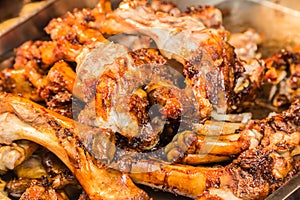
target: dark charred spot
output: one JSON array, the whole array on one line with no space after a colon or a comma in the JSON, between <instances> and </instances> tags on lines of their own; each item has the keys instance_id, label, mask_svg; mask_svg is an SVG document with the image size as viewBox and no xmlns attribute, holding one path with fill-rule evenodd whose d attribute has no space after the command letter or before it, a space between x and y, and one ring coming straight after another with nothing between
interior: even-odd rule
<instances>
[{"instance_id":1,"label":"dark charred spot","mask_svg":"<svg viewBox=\"0 0 300 200\"><path fill-rule=\"evenodd\" d=\"M279 94L274 98L273 103L274 105L278 107L284 106L289 104L290 103L288 97L284 94Z\"/></svg>"},{"instance_id":2,"label":"dark charred spot","mask_svg":"<svg viewBox=\"0 0 300 200\"><path fill-rule=\"evenodd\" d=\"M291 131L289 130L287 125L286 122L285 122L281 120L273 120L269 122L270 127L272 127L272 128L275 132L277 131L281 131L287 132Z\"/></svg>"},{"instance_id":3,"label":"dark charred spot","mask_svg":"<svg viewBox=\"0 0 300 200\"><path fill-rule=\"evenodd\" d=\"M54 95L50 95L50 98L47 100L46 104L47 108L56 112L64 116L71 118L73 117L72 112L72 95L70 92L66 91L62 92L58 92L58 93Z\"/></svg>"},{"instance_id":4,"label":"dark charred spot","mask_svg":"<svg viewBox=\"0 0 300 200\"><path fill-rule=\"evenodd\" d=\"M157 50L153 49L139 49L131 52L129 52L129 55L133 58L134 62L135 65L138 66L147 64L156 65L162 65L166 64L167 61L165 60L163 56L159 55L159 53Z\"/></svg>"},{"instance_id":5,"label":"dark charred spot","mask_svg":"<svg viewBox=\"0 0 300 200\"><path fill-rule=\"evenodd\" d=\"M182 112L182 106L180 101L180 97L176 88L166 87L162 86L155 89L148 93L148 96L150 101L152 105L157 104L158 104L163 107L160 109L160 113L168 117L169 118L176 119L180 117Z\"/></svg>"},{"instance_id":6,"label":"dark charred spot","mask_svg":"<svg viewBox=\"0 0 300 200\"><path fill-rule=\"evenodd\" d=\"M12 92L15 87L15 80L10 77L10 74L7 74L0 72L0 91L3 92Z\"/></svg>"},{"instance_id":7,"label":"dark charred spot","mask_svg":"<svg viewBox=\"0 0 300 200\"><path fill-rule=\"evenodd\" d=\"M293 63L297 65L300 64L300 54L298 51L297 53L293 53L291 56L292 62Z\"/></svg>"},{"instance_id":8,"label":"dark charred spot","mask_svg":"<svg viewBox=\"0 0 300 200\"><path fill-rule=\"evenodd\" d=\"M142 125L148 123L150 119L148 114L147 109L149 105L148 99L145 97L146 98L142 98L135 94L133 94L130 98L129 106L129 110L135 117L136 115L137 120L139 125Z\"/></svg>"},{"instance_id":9,"label":"dark charred spot","mask_svg":"<svg viewBox=\"0 0 300 200\"><path fill-rule=\"evenodd\" d=\"M185 63L185 67L183 71L184 75L190 79L191 79L199 73L199 72L196 66L191 63L190 61L186 61Z\"/></svg>"},{"instance_id":10,"label":"dark charred spot","mask_svg":"<svg viewBox=\"0 0 300 200\"><path fill-rule=\"evenodd\" d=\"M66 40L70 42L71 44L75 45L79 45L80 44L79 39L77 34L71 33L69 34L68 34L65 36Z\"/></svg>"},{"instance_id":11,"label":"dark charred spot","mask_svg":"<svg viewBox=\"0 0 300 200\"><path fill-rule=\"evenodd\" d=\"M190 79L191 79L199 74L202 66L205 65L210 65L204 60L203 59L203 52L201 50L197 50L199 51L195 52L196 57L195 55L192 59L186 60L184 62L184 67L183 72L184 76Z\"/></svg>"},{"instance_id":12,"label":"dark charred spot","mask_svg":"<svg viewBox=\"0 0 300 200\"><path fill-rule=\"evenodd\" d=\"M38 66L41 66L42 64L42 59L40 58L34 57L33 60Z\"/></svg>"},{"instance_id":13,"label":"dark charred spot","mask_svg":"<svg viewBox=\"0 0 300 200\"><path fill-rule=\"evenodd\" d=\"M79 169L81 167L80 164L80 159L78 153L78 148L80 148L86 151L86 149L82 143L79 141L81 141L80 138L79 138L73 134L73 128L72 130L68 128L63 128L55 119L51 119L50 115L49 114L50 119L48 119L48 124L54 129L56 133L56 137L57 137L60 143L63 147L67 146L69 147L67 148L72 147L75 149L71 152L76 152L75 154L69 155L69 158L75 167Z\"/></svg>"},{"instance_id":14,"label":"dark charred spot","mask_svg":"<svg viewBox=\"0 0 300 200\"><path fill-rule=\"evenodd\" d=\"M206 188L219 188L220 186L220 178L222 175L223 171L221 169L220 171L216 170L214 171L209 172L204 172L206 173L205 176L207 177L206 182Z\"/></svg>"},{"instance_id":15,"label":"dark charred spot","mask_svg":"<svg viewBox=\"0 0 300 200\"><path fill-rule=\"evenodd\" d=\"M84 19L87 23L90 22L95 21L95 17L92 13L88 13L84 15Z\"/></svg>"},{"instance_id":16,"label":"dark charred spot","mask_svg":"<svg viewBox=\"0 0 300 200\"><path fill-rule=\"evenodd\" d=\"M184 12L187 14L195 14L199 13L199 14L206 10L206 9L210 8L214 8L213 6L205 5L202 6L202 5L198 6L194 6L188 7L186 11Z\"/></svg>"}]
</instances>

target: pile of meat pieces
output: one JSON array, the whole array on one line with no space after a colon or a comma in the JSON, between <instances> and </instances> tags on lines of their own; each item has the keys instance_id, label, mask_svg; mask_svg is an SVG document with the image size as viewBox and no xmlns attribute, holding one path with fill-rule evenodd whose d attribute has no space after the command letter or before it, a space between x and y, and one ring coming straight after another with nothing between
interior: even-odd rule
<instances>
[{"instance_id":1,"label":"pile of meat pieces","mask_svg":"<svg viewBox=\"0 0 300 200\"><path fill-rule=\"evenodd\" d=\"M47 178L24 179L21 175L18 180L9 182L5 187L6 192L24 199L31 199L39 197L62 199L68 199L66 194L56 192L67 185L80 185L79 190L84 189L79 199L149 199L148 195L133 183L142 184L196 199L225 198L229 195L237 199L263 199L299 173L300 113L299 91L300 53L283 51L267 59L260 59L256 48L262 39L253 29L241 34L229 34L222 25L222 16L220 11L212 6L191 7L185 12L181 12L174 4L154 1L149 5L146 1L124 0L116 10L111 10L109 1L101 0L94 9L77 10L62 17L52 20L44 30L51 36L51 41L28 41L17 49L13 65L1 71L0 78L1 101L0 106L0 145L1 159L11 156L10 162L2 162L1 174L14 169L29 158L38 147L35 142L53 152L65 165L60 172L52 172L52 167L45 164L48 171L43 173ZM202 124L215 117L211 114L216 111L222 114L241 111L245 103L254 99L263 84L274 84L270 98L275 106L290 105L289 110L262 120L245 122L234 130L236 140L228 141L229 149L237 148L241 151L230 157L224 149L225 160L234 158L231 164L220 167L205 167L182 164L184 157L191 153L195 143L201 144L199 133L193 129L194 124L187 124L181 134L176 132L177 124L184 119ZM172 60L181 69L180 73L185 79L185 83L195 95L193 101L185 90L175 89L176 83L165 80L170 73L166 70L161 70L159 75L165 74L159 83L151 83L157 76L151 75L145 87L131 91L132 80L130 76L142 71L148 75L147 70L138 65L149 65L151 70L156 70ZM126 92L130 91L131 109L128 116L136 134L131 134L124 125L123 118L117 118L117 126L113 119L115 110L119 111L123 108L110 106L117 96L110 93L123 79L128 81ZM150 152L160 148L164 150L164 141L167 137L178 146L181 138L189 147L180 153L176 164L167 159L159 160L156 154L141 156L141 152ZM161 119L167 118L169 125L163 130L172 130L167 133L144 131L149 126L155 130L157 118L151 122L147 105L158 102L164 107ZM125 33L117 43L113 43L103 36ZM189 117L190 110L184 110L185 105L195 105ZM223 154L205 158L212 158L223 159ZM212 71L203 76L203 67ZM122 41L130 41L131 45L123 45ZM56 180L57 176L61 176L60 185ZM154 44L158 50L150 49ZM21 183L26 187L15 187ZM22 144L28 140L33 143ZM124 149L119 152L115 147ZM101 175L100 180L94 178ZM191 182L196 183L192 188ZM169 144L170 149L175 147ZM73 121L79 119L80 123Z\"/></svg>"}]
</instances>

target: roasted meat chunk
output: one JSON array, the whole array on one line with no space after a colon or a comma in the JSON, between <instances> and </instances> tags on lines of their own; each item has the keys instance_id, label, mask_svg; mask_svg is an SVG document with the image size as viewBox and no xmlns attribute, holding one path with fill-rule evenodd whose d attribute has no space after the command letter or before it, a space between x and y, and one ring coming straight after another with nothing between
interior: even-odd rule
<instances>
[{"instance_id":1,"label":"roasted meat chunk","mask_svg":"<svg viewBox=\"0 0 300 200\"><path fill-rule=\"evenodd\" d=\"M90 199L149 199L145 192L135 186L131 180L127 175L112 169L108 169L101 163L96 161L85 149L81 141L86 140L78 135L76 127L73 121L34 103L28 100L8 94L2 93L0 111L1 115L0 119L1 123L0 142L8 144L16 140L24 139L33 141L47 148L58 156L70 170L74 175L87 193ZM81 132L82 136L89 138L88 132ZM8 125L14 122L14 128ZM99 175L102 178L98 179ZM103 136L105 139L105 132ZM89 130L94 132L95 130Z\"/></svg>"},{"instance_id":2,"label":"roasted meat chunk","mask_svg":"<svg viewBox=\"0 0 300 200\"><path fill-rule=\"evenodd\" d=\"M299 50L292 51L284 50L268 58L261 58L260 45L264 35L251 28L242 33L230 33L222 22L222 12L214 6L192 6L183 11L171 2L138 0L124 0L113 10L109 0L100 0L94 8L76 9L50 21L44 29L49 36L47 40L28 41L16 49L14 57L0 67L0 196L24 199L95 200L102 199L152 199L139 185L144 185L164 191L196 199L263 199L300 173L300 101L299 97L300 85L300 57ZM266 117L256 118L250 107L268 92L266 100L273 102L268 108L276 108L277 113L261 110Z\"/></svg>"}]
</instances>

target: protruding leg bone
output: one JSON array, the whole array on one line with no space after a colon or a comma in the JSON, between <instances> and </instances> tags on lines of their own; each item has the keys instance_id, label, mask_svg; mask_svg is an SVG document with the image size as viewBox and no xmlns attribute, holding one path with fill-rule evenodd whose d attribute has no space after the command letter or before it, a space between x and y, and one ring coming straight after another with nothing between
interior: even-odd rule
<instances>
[{"instance_id":1,"label":"protruding leg bone","mask_svg":"<svg viewBox=\"0 0 300 200\"><path fill-rule=\"evenodd\" d=\"M0 106L0 143L4 143L8 144L14 141L23 139L33 141L47 148L59 157L73 173L84 189L87 193L90 199L148 199L147 194L143 191L135 186L128 176L117 171L107 169L102 163L98 162L86 151L81 142L74 123L72 120L63 117L40 106L22 98L7 94L0 94L1 101ZM82 136L85 134L79 134Z\"/></svg>"}]
</instances>

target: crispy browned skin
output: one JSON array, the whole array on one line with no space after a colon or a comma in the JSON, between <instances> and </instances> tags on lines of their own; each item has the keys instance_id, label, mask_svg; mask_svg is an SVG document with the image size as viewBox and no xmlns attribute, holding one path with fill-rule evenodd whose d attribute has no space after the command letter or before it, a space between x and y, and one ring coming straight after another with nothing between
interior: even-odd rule
<instances>
[{"instance_id":1,"label":"crispy browned skin","mask_svg":"<svg viewBox=\"0 0 300 200\"><path fill-rule=\"evenodd\" d=\"M290 176L298 172L299 168L299 163L295 156L299 154L300 132L300 127L299 125L300 121L299 117L300 111L300 100L298 99L292 104L288 110L269 118L254 123L250 128L263 134L263 137L260 143L256 148L250 149L242 153L234 163L239 165L244 169L250 173L259 174L263 179L269 183L270 191L271 192L275 191L278 187L291 178Z\"/></svg>"},{"instance_id":2,"label":"crispy browned skin","mask_svg":"<svg viewBox=\"0 0 300 200\"><path fill-rule=\"evenodd\" d=\"M47 108L55 111L67 117L72 118L72 97L73 87L76 77L76 75L72 68L64 61L60 60L54 64L48 72L47 76L45 77L46 83L38 89L40 96L46 101Z\"/></svg>"},{"instance_id":3,"label":"crispy browned skin","mask_svg":"<svg viewBox=\"0 0 300 200\"><path fill-rule=\"evenodd\" d=\"M299 154L300 135L299 124L300 101L298 100L287 111L264 120L249 123L243 131L248 132L257 132L263 135L261 143L253 146L249 149L245 151L231 164L227 166L218 168L194 167L183 165L175 165L151 159L148 160L136 158L134 152L124 156L115 164L120 166L124 170L129 171L131 176L135 182L163 189L172 192L196 198L201 196L203 192L207 190L212 193L216 193L215 189L222 191L227 191L236 196L245 199L257 199L265 197L289 180L293 176L298 173L300 164L295 156ZM49 111L45 110L41 113L40 106L34 105L34 111L40 113L39 118L32 117L32 109L29 109L31 118L26 122L34 126L39 130L47 130L48 126L44 123L43 118L57 119L56 124L51 123L51 128L57 129L59 125L63 126L64 132L69 130L71 125L69 120ZM24 103L28 106L33 104L19 98L8 95L4 95L5 99L1 102L12 106L17 116L14 122L19 118L24 119L25 114ZM105 158L105 153L97 151L97 148L89 148L96 142L88 138L96 133L93 129L93 133L87 138L81 137L82 140L97 158ZM60 135L57 131L57 137L62 143L65 148L71 148L72 152L76 154L81 163L83 158L78 146L73 150L64 139L59 136ZM69 166L67 162L74 162L68 159L64 152L61 148L59 144L54 147L59 150L58 156ZM9 142L19 136L15 132L19 130L15 126L14 133L10 133L10 139L7 134L1 135L5 142ZM77 178L90 195L91 188L87 189L81 181L79 169L70 167ZM8 111L12 112L10 108L6 105L1 109L7 121L10 117ZM23 135L24 139L28 139L33 138L34 133L29 136L25 132ZM91 165L93 159L85 153L90 162L87 162ZM49 149L49 142L56 139L56 135L54 138L47 140ZM21 127L28 126L24 122ZM22 114L17 111L22 108ZM110 181L113 176L109 173ZM73 154L68 153L71 159ZM50 113L56 117L50 117ZM2 124L6 122L1 120ZM34 138L38 142L38 138Z\"/></svg>"},{"instance_id":4,"label":"crispy browned skin","mask_svg":"<svg viewBox=\"0 0 300 200\"><path fill-rule=\"evenodd\" d=\"M45 99L48 108L61 113L68 112L65 103L70 104L75 74L68 64L60 60L75 62L78 55L85 48L92 48L97 43L105 40L97 29L102 26L101 21L116 25L106 24L101 30L108 33L129 32L138 27L144 30L137 30L155 39L163 55L176 59L184 65L183 73L186 78L186 82L195 92L199 107L200 119L209 118L213 107L219 109L228 106L228 111L235 110L240 103L254 97L255 89L260 87L264 66L258 61L243 62L235 55L233 47L227 43L228 33L222 29L219 10L212 7L191 8L185 13L180 13L175 6L169 3L154 2L147 6L144 1L124 1L118 9L104 17L103 13L110 10L108 1L102 0L95 9L86 9L69 13L63 17L52 20L46 29L53 41L26 43L17 51L15 70L24 70L27 78L39 91L40 96ZM127 164L122 158L118 164L130 168L132 178L137 182L196 198L215 197L216 188L242 198L254 199L264 197L288 180L298 172L299 162L292 157L299 154L299 140L298 119L299 103L297 102L287 113L256 123L250 123L241 134L220 135L220 140L212 142L214 145L209 154L203 157L200 151L205 143L203 135L190 131L182 132L174 138L175 147L171 146L166 153L169 161L179 158L180 162L195 164L210 161L214 162L227 160L247 149L234 163L223 168L204 168L170 164L154 160L135 160L132 156ZM109 162L113 156L114 150L109 153L107 149L102 151L94 147L96 141L89 143L90 139L79 134L81 141L77 140L76 131L69 127L70 123L53 112L34 105L27 110L36 111L29 120L15 108L1 116L7 120L22 122L15 125L20 128L29 124L35 129L32 136L26 135L26 139L36 140L45 146L50 146L66 163L81 182L91 198L116 198L107 193L101 195L93 190L106 188L98 182L94 183L91 171L105 176L110 188L112 178L118 189L122 191L124 184L129 184L129 188L125 187L125 199L135 195L148 198L129 181L121 182L120 173L113 171L107 172L85 151L85 147L98 159L104 162ZM112 102L115 101L113 94L115 86L129 70L131 60L135 64L150 64L151 69L164 59L151 50L130 51L126 56L116 58L101 75L98 82L93 80L91 89L97 84L96 99L97 116L104 119L101 127L114 121L106 116L113 109ZM182 114L183 105L178 100L177 90L162 84L154 83L158 85L152 88L151 83L141 90L134 90L129 101L130 113L136 117L138 126L149 123L149 115L145 112L149 105L157 103L163 106L159 113L169 118L178 119ZM157 143L158 131L135 135L136 127L131 131L126 130L121 133L131 140L129 145L147 150ZM291 85L293 90L298 91L299 79L298 62L290 68L292 74ZM51 133L47 144L35 135L39 132ZM158 170L153 172L136 174L135 171L144 167ZM33 186L23 196L30 195L37 191L44 191L45 188L37 188ZM105 147L109 139L96 140ZM122 105L116 107L117 114L122 114ZM161 32L155 32L154 27L167 28ZM36 125L36 120L31 121L36 114L41 118ZM143 140L140 144L133 144L136 138ZM284 59L284 65L294 56L290 56ZM56 139L62 144L54 144L50 141ZM186 38L190 39L190 46L185 44ZM166 38L172 42L164 46ZM257 148L261 135L265 136ZM90 168L78 169L85 164ZM11 105L21 100L5 103ZM106 135L111 135L110 131L103 131ZM129 88L134 81L128 81ZM15 135L21 134L9 129ZM296 112L296 117L289 113ZM90 182L84 183L86 177ZM266 76L273 78L271 73ZM31 85L26 90L31 91ZM92 133L88 137L95 137ZM189 186L192 181L194 187ZM158 33L167 33L167 37L163 34ZM170 45L174 41L176 45ZM194 45L198 48L190 47Z\"/></svg>"},{"instance_id":5,"label":"crispy browned skin","mask_svg":"<svg viewBox=\"0 0 300 200\"><path fill-rule=\"evenodd\" d=\"M150 121L148 110L152 103L148 101L147 93L142 87L150 83L152 79L164 77L169 75L167 69L162 67L167 61L153 49L141 49L129 53L114 60L114 62L106 66L104 71L99 77L96 89L95 104L95 108L97 119L96 126L108 128L128 138L130 143L137 141L132 145L142 149L149 149L158 143L159 137L162 131L160 125ZM172 117L176 119L179 117L181 111L175 110L177 105L169 103L167 106L165 102L160 102L161 106L165 106L166 112L169 112L169 116L165 113L167 117ZM173 113L174 116L170 116L172 111Z\"/></svg>"},{"instance_id":6,"label":"crispy browned skin","mask_svg":"<svg viewBox=\"0 0 300 200\"><path fill-rule=\"evenodd\" d=\"M135 182L147 185L171 192L188 196L195 198L199 197L203 198L213 196L226 199L231 195L243 199L263 199L288 181L294 176L299 173L300 167L300 162L298 158L300 143L300 129L299 123L300 101L298 100L285 112L263 120L249 123L247 127L242 131L247 132L257 132L264 135L259 145L253 146L246 150L230 164L224 167L195 167L184 165L178 165L167 163L149 158L148 160L143 159L139 160L137 156L125 157L119 161L120 166L128 170L131 176Z\"/></svg>"},{"instance_id":7,"label":"crispy browned skin","mask_svg":"<svg viewBox=\"0 0 300 200\"><path fill-rule=\"evenodd\" d=\"M176 6L174 3L166 1L154 0L152 0L150 3L151 8L157 12L164 12L169 13L174 16L178 16L182 13L181 12Z\"/></svg>"},{"instance_id":8,"label":"crispy browned skin","mask_svg":"<svg viewBox=\"0 0 300 200\"><path fill-rule=\"evenodd\" d=\"M47 73L50 67L59 60L63 60L71 62L75 62L75 59L81 51L84 46L83 44L78 44L74 45L75 47L70 46L67 39L61 41L29 41L25 43L20 47L16 51L16 56L15 60L14 69L24 69L25 73L24 74L33 85L34 87L38 89L45 86L47 84L47 80L45 80L43 74ZM68 85L67 89L71 90L72 86Z\"/></svg>"},{"instance_id":9,"label":"crispy browned skin","mask_svg":"<svg viewBox=\"0 0 300 200\"><path fill-rule=\"evenodd\" d=\"M57 85L56 88L50 89L53 90L55 93L55 91L62 90L66 90L72 93L73 89L73 87L76 77L76 75L72 68L65 62L61 60L54 64L48 72L47 77L49 83L43 87L48 87L48 85L52 83L53 85L55 84ZM45 88L41 88L44 89L45 91Z\"/></svg>"},{"instance_id":10,"label":"crispy browned skin","mask_svg":"<svg viewBox=\"0 0 300 200\"><path fill-rule=\"evenodd\" d=\"M102 16L103 14L99 11L97 7L91 11L91 9L75 10L73 12L69 12L62 17L56 18L50 21L50 22L45 29L50 36L53 41L59 41L57 42L67 41L70 47L74 47L74 50L83 46L84 45L89 45L98 42L104 41L105 39L99 30L97 30L97 23L95 22L100 22L98 15Z\"/></svg>"},{"instance_id":11,"label":"crispy browned skin","mask_svg":"<svg viewBox=\"0 0 300 200\"><path fill-rule=\"evenodd\" d=\"M260 85L259 79L264 71L259 69L263 68L262 64L258 62L253 65L250 62L251 67L246 67L237 57L232 46L227 43L229 33L221 28L208 28L198 18L196 13L193 18L193 11L189 14L179 17L175 17L167 13L157 12L148 5L146 1L140 1L128 0L122 2L118 8L111 12L107 13L105 20L100 28L102 32L115 33L123 32L128 33L135 32L148 35L155 41L158 48L165 57L175 59L184 65L183 73L186 79L186 83L193 89L198 102L200 118L204 119L210 116L213 107L220 112L224 112L224 106L228 112L237 109L237 106L247 98L253 97L253 93ZM252 77L246 68L258 68L256 76Z\"/></svg>"},{"instance_id":12,"label":"crispy browned skin","mask_svg":"<svg viewBox=\"0 0 300 200\"><path fill-rule=\"evenodd\" d=\"M48 73L49 68L51 68L53 64L60 60L71 62L75 62L76 57L79 55L83 48L93 48L97 42L101 42L105 40L100 31L98 31L95 22L99 17L103 15L102 12L106 12L106 5L100 3L93 9L84 9L80 11L75 10L66 14L65 16L51 20L45 29L53 41L30 41L26 42L18 48L16 50L16 56L14 66L13 66L16 71L22 69L25 71L24 75L37 90L39 94L42 87L43 89L49 82L44 75ZM73 80L64 86L68 89L67 90L72 91L72 84ZM72 72L69 70L60 68L62 75L67 75L63 72ZM70 74L64 78L71 80L70 78L75 79L72 74ZM41 98L46 99L45 94L41 93Z\"/></svg>"},{"instance_id":13,"label":"crispy browned skin","mask_svg":"<svg viewBox=\"0 0 300 200\"><path fill-rule=\"evenodd\" d=\"M199 51L189 50L190 54L187 59L183 59L185 52L175 53L170 56L184 63L185 66L184 73L187 79L187 83L194 88L199 105L200 118L204 118L209 117L213 104L219 109L224 106L228 106L229 110L236 109L236 104L243 100L242 95L249 92L252 97L252 91L260 84L247 84L237 91L235 87L236 82L247 82L248 73L244 76L240 77L240 73L244 70L236 60L231 47L225 43L227 33L222 28L221 14L219 10L211 6L203 7L191 7L184 13L176 14L175 10L178 10L173 4L153 1L148 10L145 1L136 2L134 1L124 1L120 7L122 12L125 11L122 7L126 7L126 3L134 9L146 8L148 13L143 17L162 18L159 23L164 24L170 25L170 30L175 27L176 31L183 32L194 27L199 36L209 39L204 42L201 39L196 41L205 51ZM97 29L100 29L105 32L110 32L106 29L112 28L120 32L123 26L125 33L135 27L135 24L125 23L119 20L118 23L110 23L110 21L114 21L118 16L111 13L109 7L109 2L103 0L93 9L76 10L60 18L52 20L45 29L50 35L53 41L45 42L38 42L32 46L25 44L18 49L15 67L21 66L25 66L26 70L26 74L35 87L40 88L47 84L47 80L42 79L43 76L39 73L42 69L60 59L64 59L73 62L83 47L94 46L95 43L105 41L101 34ZM207 65L199 60L206 56L210 57L207 62L213 65L211 72L204 76L200 65ZM206 27L215 28L215 30L204 31L198 31ZM172 46L169 50L177 49ZM108 17L104 18L106 11ZM111 28L111 24L117 25ZM227 50L223 54L223 49ZM231 69L229 65L235 67ZM234 97L234 93L238 94ZM222 79L225 79L224 84Z\"/></svg>"},{"instance_id":14,"label":"crispy browned skin","mask_svg":"<svg viewBox=\"0 0 300 200\"><path fill-rule=\"evenodd\" d=\"M1 102L0 110L1 116L1 133L0 137L1 143L10 143L15 140L24 139L33 141L47 148L54 153L62 160L75 176L87 193L90 199L148 199L145 192L136 187L128 176L117 171L107 169L102 163L98 162L86 151L81 142L89 138L88 132L79 132L73 121L54 112L48 110L28 100L8 94L0 94ZM14 123L14 127L9 128L8 124ZM103 157L104 154L99 154ZM96 130L89 130L93 132Z\"/></svg>"},{"instance_id":15,"label":"crispy browned skin","mask_svg":"<svg viewBox=\"0 0 300 200\"><path fill-rule=\"evenodd\" d=\"M222 21L220 11L212 6L196 7L190 7L186 12L182 13L172 4L156 1L152 2L149 6L143 1L124 1L120 7L121 12L127 12L125 8L127 4L134 9L146 8L148 14L143 17L161 18L159 23L170 25L170 30L175 27L176 31L183 32L194 27L197 33L201 37L208 37L208 41L195 41L200 43L201 48L205 49L203 57L202 51L198 51L190 50L190 55L184 60L181 59L187 55L176 54L170 55L183 62L185 66L184 73L187 78L187 83L194 88L199 104L200 118L207 118L212 109L212 104L218 107L227 106L231 109L236 109L236 104L243 100L244 93L249 93L253 97L253 92L260 84L247 84L243 85L243 90L236 90L235 87L236 82L247 82L248 73L241 79L240 75L244 70L236 60L231 47L225 43L227 33L222 28ZM110 33L108 29L112 28L119 32L132 30L136 24L124 23L119 18L118 23L112 23L120 16L111 13L110 2L103 0L93 9L74 10L72 13L68 13L64 16L52 20L45 29L53 41L45 42L39 41L33 44L25 44L18 49L15 68L25 66L26 75L35 87L39 88L47 84L47 80L42 79L41 71L48 66L61 59L74 62L76 57L81 51L83 47L92 47L97 43L105 40L99 30ZM204 65L199 60L207 56L212 58L208 62L213 62L214 67L218 67L206 76L200 75L202 70L198 65ZM206 27L216 29L214 30L204 31L200 34L199 30ZM232 69L227 67L230 65L235 67ZM169 50L177 49L171 46ZM134 11L130 15L135 16ZM223 49L226 50L223 56ZM225 79L224 84L221 79ZM237 92L237 95L231 95ZM234 89L234 93L230 92ZM108 17L105 17L106 12ZM114 27L109 26L114 24Z\"/></svg>"},{"instance_id":16,"label":"crispy browned skin","mask_svg":"<svg viewBox=\"0 0 300 200\"><path fill-rule=\"evenodd\" d=\"M267 71L264 77L264 82L269 83L274 84L273 89L275 89L274 94L270 94L270 99L275 107L279 107L283 106L288 105L296 98L300 96L300 52L293 52L282 50L282 51L274 55L269 58L265 59Z\"/></svg>"},{"instance_id":17,"label":"crispy browned skin","mask_svg":"<svg viewBox=\"0 0 300 200\"><path fill-rule=\"evenodd\" d=\"M24 46L24 55L29 54L20 58L20 63L30 61L35 57L40 61L45 68L55 60L63 58L70 61L75 61L76 53L68 57L68 51L62 51L64 45L71 48L71 53L78 52L83 46L92 44L103 39L94 31L101 25L96 23L103 18L103 12L109 11L103 0L94 10L86 9L69 13L63 17L52 20L46 29L54 41L42 43L36 48L31 48ZM34 75L32 80L39 89L42 97L47 100L46 105L53 110L69 117L71 116L70 111L71 94L69 93L72 89L75 76L72 70L63 62L57 62L49 71L46 79L41 79L42 75L33 72L38 66L31 68L29 75ZM191 56L189 61L184 61L186 68L184 72L187 78L187 83L193 87L200 105L200 117L205 112L208 116L211 109L211 102L215 102L221 106L224 106L227 97L217 94L225 88L220 77L214 72L209 73L204 76L198 66L201 55ZM187 19L182 23L173 18L167 23L171 23L173 19L180 24L173 25L178 28L182 25L187 28L191 25L197 25L201 28L209 27L222 29L219 10L213 7L189 8L187 12L181 15L182 19ZM218 36L217 40L208 37L208 45L200 41L201 45L207 46L212 46L213 48L207 48L207 52L213 56L215 49L220 55L223 47L227 50L223 58L225 64L221 64L220 68L220 72L232 76L232 72L227 65L231 65L237 66L238 64L230 62L235 59L230 46L224 42L222 37L226 36L226 32L221 30L200 34L202 36ZM108 84L103 88L98 89L98 97L102 95L102 99L96 98L96 107L99 116L104 118L105 123L106 108L102 101L107 103L109 108L111 101L113 87ZM169 117L174 119L181 115L185 116L188 112L181 114L182 108L181 102L177 99L173 97L173 101L164 99L165 107L161 111ZM130 105L132 107L131 111L137 115L143 116L143 118L138 117L138 122L140 126L142 121L147 122L147 117L144 110L149 104L137 95L134 95ZM173 4L153 2L151 6L157 16L167 17L174 16L173 9L176 9ZM239 93L244 92L249 87L259 87L259 83L253 82L241 86L237 84L234 88L234 92ZM157 133L153 138L151 133L145 140L152 145L145 145L148 147L157 143ZM244 82L243 75L241 80L230 81L227 76L224 78L229 81L226 87L232 87L235 81ZM156 89L151 95L155 93L163 99L163 95L170 95ZM100 76L99 85L104 85L106 79ZM108 77L112 76L107 71L103 73ZM213 61L219 62L217 54ZM128 136L128 131L123 131L122 134ZM47 54L52 49L58 49L51 53ZM226 143L222 143L230 148L233 147ZM144 2L141 1L139 5L144 6ZM150 59L156 60L155 55ZM69 92L63 91L64 87ZM199 23L192 19L198 19ZM37 64L34 61L29 63ZM261 72L258 70L258 77ZM46 50L46 54L41 53ZM226 60L231 60L228 64ZM160 12L166 12L165 15ZM246 68L247 76L249 74ZM201 51L196 53L202 54ZM204 26L199 22L203 22ZM106 99L107 95L110 98ZM188 113L192 116L193 113Z\"/></svg>"},{"instance_id":18,"label":"crispy browned skin","mask_svg":"<svg viewBox=\"0 0 300 200\"><path fill-rule=\"evenodd\" d=\"M20 198L26 189L34 185L42 186L42 187L54 189L62 195L63 195L64 199L69 199L65 193L66 186L71 186L78 189L74 190L80 192L81 188L77 180L63 163L53 154L49 152L45 149L39 149L35 154L30 157L20 165L14 169L14 173L15 173L17 177L7 182L5 187L5 191L11 196L15 198ZM74 198L74 195L71 196Z\"/></svg>"},{"instance_id":19,"label":"crispy browned skin","mask_svg":"<svg viewBox=\"0 0 300 200\"><path fill-rule=\"evenodd\" d=\"M28 80L26 77L24 69L20 69L4 68L0 73L0 91L3 92L7 92L22 96L25 98L31 99L35 101L40 101L41 99L37 93L36 90Z\"/></svg>"},{"instance_id":20,"label":"crispy browned skin","mask_svg":"<svg viewBox=\"0 0 300 200\"><path fill-rule=\"evenodd\" d=\"M21 197L20 200L64 200L64 198L52 188L45 187L41 185L35 184L33 184L29 187L28 187Z\"/></svg>"},{"instance_id":21,"label":"crispy browned skin","mask_svg":"<svg viewBox=\"0 0 300 200\"><path fill-rule=\"evenodd\" d=\"M70 108L71 108L71 101L73 86L76 76L76 74L68 63L61 59L72 62L75 62L75 58L78 52L73 55L75 51L68 47L55 41L28 41L16 50L16 56L13 68L5 69L1 72L2 91L14 93L37 102L45 101L49 109L52 109L66 116L71 117L72 115ZM10 83L11 88L7 87Z\"/></svg>"},{"instance_id":22,"label":"crispy browned skin","mask_svg":"<svg viewBox=\"0 0 300 200\"><path fill-rule=\"evenodd\" d=\"M52 199L50 198L57 199L69 199L65 196L66 194L62 191L57 191L55 190L60 188L55 188L50 184L46 178L47 177L42 177L38 179L20 178L17 180L13 180L9 182L6 186L6 191L12 196L16 198L25 199Z\"/></svg>"},{"instance_id":23,"label":"crispy browned skin","mask_svg":"<svg viewBox=\"0 0 300 200\"><path fill-rule=\"evenodd\" d=\"M84 48L94 48L97 44L106 40L97 29L98 24L101 20L102 14L110 10L106 2L100 2L94 9L75 10L63 16L50 21L45 30L51 37L51 41L28 41L15 50L16 57L13 65L13 69L8 70L4 70L0 76L1 91L10 92L21 95L35 101L39 102L44 101L48 108L68 117L72 117L71 105L71 101L73 89L73 85L76 77L75 73L67 63L72 63L74 67L78 56ZM22 82L25 84L18 84Z\"/></svg>"},{"instance_id":24,"label":"crispy browned skin","mask_svg":"<svg viewBox=\"0 0 300 200\"><path fill-rule=\"evenodd\" d=\"M26 75L25 69L17 69L7 68L0 72L0 91L7 92L18 95L36 102L45 102L45 103L49 109L54 110L63 115L68 117L72 117L71 102L73 86L76 76L75 72L72 69L67 63L61 60L55 63L53 67L49 71L45 70L46 72L36 73L38 81L33 85L28 79ZM30 71L30 74L34 74L34 71ZM43 73L47 73L46 75L42 75Z\"/></svg>"},{"instance_id":25,"label":"crispy browned skin","mask_svg":"<svg viewBox=\"0 0 300 200\"><path fill-rule=\"evenodd\" d=\"M24 69L26 78L32 83L34 87L38 89L42 87L47 84L47 80L45 80L43 75L46 74L50 67L56 62L62 59L69 61L75 61L75 57L79 54L79 50L76 51L67 45L63 44L59 44L55 41L28 41L16 50L16 56L15 60L14 69Z\"/></svg>"}]
</instances>

